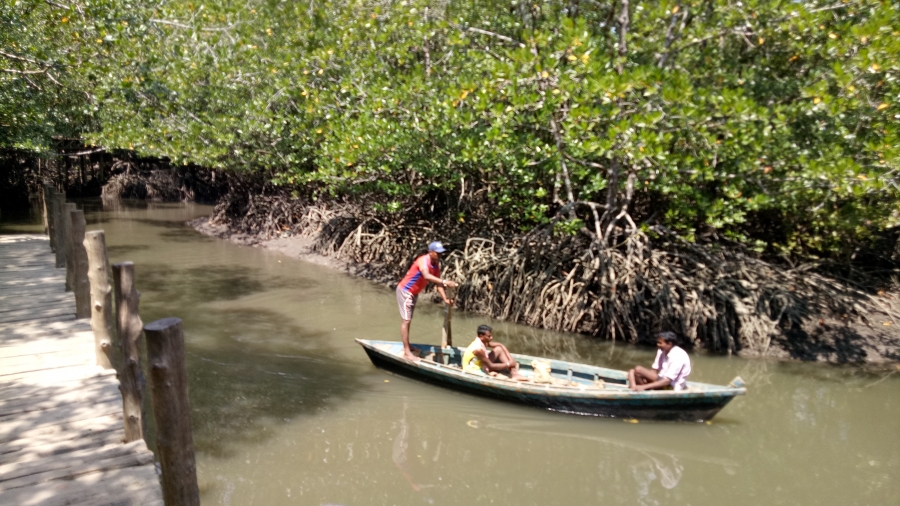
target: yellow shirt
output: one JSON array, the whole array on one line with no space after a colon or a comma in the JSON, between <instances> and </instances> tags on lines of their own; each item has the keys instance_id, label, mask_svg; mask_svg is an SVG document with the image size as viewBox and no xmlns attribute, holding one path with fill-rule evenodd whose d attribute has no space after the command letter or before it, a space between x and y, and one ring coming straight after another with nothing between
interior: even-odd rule
<instances>
[{"instance_id":1,"label":"yellow shirt","mask_svg":"<svg viewBox=\"0 0 900 506\"><path fill-rule=\"evenodd\" d=\"M474 354L475 351L480 349L487 354L487 350L484 344L477 336L474 341L467 347L464 353L462 361L462 369L467 372L474 373L483 373L483 364L480 358Z\"/></svg>"}]
</instances>

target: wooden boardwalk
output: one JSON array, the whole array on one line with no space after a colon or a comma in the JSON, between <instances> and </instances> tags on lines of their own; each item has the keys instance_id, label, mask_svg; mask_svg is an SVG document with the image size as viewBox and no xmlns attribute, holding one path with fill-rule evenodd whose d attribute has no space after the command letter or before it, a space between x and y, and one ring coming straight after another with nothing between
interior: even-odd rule
<instances>
[{"instance_id":1,"label":"wooden boardwalk","mask_svg":"<svg viewBox=\"0 0 900 506\"><path fill-rule=\"evenodd\" d=\"M122 401L115 372L96 366L94 337L88 320L76 320L74 296L64 291L66 269L56 269L48 238L37 235L0 236L0 505L137 505L164 504L153 455L142 440L124 444Z\"/></svg>"}]
</instances>

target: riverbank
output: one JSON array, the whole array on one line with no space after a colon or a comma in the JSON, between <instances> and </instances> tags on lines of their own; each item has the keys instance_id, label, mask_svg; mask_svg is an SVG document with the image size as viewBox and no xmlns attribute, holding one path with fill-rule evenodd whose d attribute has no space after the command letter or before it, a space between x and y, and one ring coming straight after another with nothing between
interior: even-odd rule
<instances>
[{"instance_id":1,"label":"riverbank","mask_svg":"<svg viewBox=\"0 0 900 506\"><path fill-rule=\"evenodd\" d=\"M763 357L784 360L817 361L839 364L854 364L875 370L893 370L900 359L900 325L892 319L890 312L900 312L900 298L898 294L880 293L870 303L884 307L884 312L868 309L862 318L844 315L811 314L801 320L786 318L780 321L773 317L769 339L764 347L739 346L735 353L743 357ZM192 227L205 235L228 240L234 243L277 251L289 257L299 259L393 286L406 266L396 262L361 261L353 259L344 247L345 237L335 243L323 239L323 227L309 222L304 226L289 229L279 234L242 232L222 223L212 222L208 216L188 222ZM490 310L491 306L473 304L470 293L468 301L461 299L461 307L474 312L502 318L506 316ZM446 271L453 270L452 262L457 264L456 273L461 272L458 265L462 256L470 256L467 251L465 255L451 256L445 259ZM740 321L749 326L753 323L750 314L739 315ZM696 347L706 347L701 339L695 337L692 344ZM498 281L480 280L490 288ZM478 280L480 273L473 273L467 281ZM534 321L515 319L534 326ZM359 236L350 240L360 241ZM734 334L741 335L738 328Z\"/></svg>"},{"instance_id":2,"label":"riverbank","mask_svg":"<svg viewBox=\"0 0 900 506\"><path fill-rule=\"evenodd\" d=\"M249 234L234 231L224 224L212 223L209 217L202 217L188 222L191 227L205 235L222 239L244 246L253 246L280 252L289 257L338 270L352 275L365 276L365 269L355 268L353 263L345 259L321 254L315 250L315 240L309 237L294 235L285 235L284 237L266 238L258 234ZM387 283L387 279L369 278Z\"/></svg>"}]
</instances>

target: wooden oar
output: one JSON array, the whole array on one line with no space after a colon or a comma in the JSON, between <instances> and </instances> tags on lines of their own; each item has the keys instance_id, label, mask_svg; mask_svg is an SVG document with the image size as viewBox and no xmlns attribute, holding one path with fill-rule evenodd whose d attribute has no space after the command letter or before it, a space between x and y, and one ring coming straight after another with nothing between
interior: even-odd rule
<instances>
[{"instance_id":1,"label":"wooden oar","mask_svg":"<svg viewBox=\"0 0 900 506\"><path fill-rule=\"evenodd\" d=\"M445 348L452 345L452 332L451 328L452 310L452 304L445 304L445 317L442 332L441 348ZM447 298L454 301L454 298L450 288L446 288Z\"/></svg>"}]
</instances>

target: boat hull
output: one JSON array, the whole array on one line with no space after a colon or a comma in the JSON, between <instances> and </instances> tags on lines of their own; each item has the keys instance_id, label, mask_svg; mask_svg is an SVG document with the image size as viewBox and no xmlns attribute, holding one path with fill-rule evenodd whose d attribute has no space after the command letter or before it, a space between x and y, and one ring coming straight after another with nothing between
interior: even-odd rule
<instances>
[{"instance_id":1,"label":"boat hull","mask_svg":"<svg viewBox=\"0 0 900 506\"><path fill-rule=\"evenodd\" d=\"M736 395L680 395L676 392L634 392L605 397L568 394L560 389L516 388L514 384L508 388L501 388L467 374L449 374L437 367L424 367L395 356L364 345L367 354L375 366L397 374L461 392L528 406L581 415L651 420L704 421L713 418Z\"/></svg>"}]
</instances>

